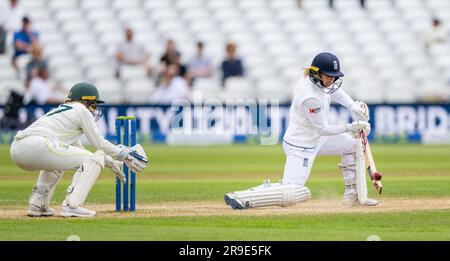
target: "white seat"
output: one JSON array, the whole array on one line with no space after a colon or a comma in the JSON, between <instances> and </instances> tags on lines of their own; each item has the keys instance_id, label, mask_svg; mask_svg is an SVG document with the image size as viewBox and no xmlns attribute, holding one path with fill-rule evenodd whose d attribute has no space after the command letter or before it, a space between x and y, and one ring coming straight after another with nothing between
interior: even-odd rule
<instances>
[{"instance_id":1,"label":"white seat","mask_svg":"<svg viewBox=\"0 0 450 261\"><path fill-rule=\"evenodd\" d=\"M307 22L301 20L297 21L296 20L292 21L286 21L286 23L284 27L284 29L290 33L295 34L306 32L310 30L311 29L311 25Z\"/></svg>"},{"instance_id":2,"label":"white seat","mask_svg":"<svg viewBox=\"0 0 450 261\"><path fill-rule=\"evenodd\" d=\"M182 18L186 19L189 22L197 21L197 22L201 21L205 22L207 21L211 22L212 20L209 14L206 10L202 9L194 9L192 10L186 10L180 14L184 17Z\"/></svg>"},{"instance_id":3,"label":"white seat","mask_svg":"<svg viewBox=\"0 0 450 261\"><path fill-rule=\"evenodd\" d=\"M247 32L248 30L248 25L244 22L240 20L233 20L231 21L225 21L225 22L220 24L220 28L225 32L227 33L238 32L238 31L243 32Z\"/></svg>"},{"instance_id":4,"label":"white seat","mask_svg":"<svg viewBox=\"0 0 450 261\"><path fill-rule=\"evenodd\" d=\"M338 0L340 1L335 1L335 3L334 5L336 9L340 11L343 10L347 10L360 9L360 5L359 1L355 0Z\"/></svg>"},{"instance_id":5,"label":"white seat","mask_svg":"<svg viewBox=\"0 0 450 261\"><path fill-rule=\"evenodd\" d=\"M402 11L406 9L422 8L424 7L422 1L416 0L411 0L407 1L403 0L396 0L395 3L396 8L398 8Z\"/></svg>"},{"instance_id":6,"label":"white seat","mask_svg":"<svg viewBox=\"0 0 450 261\"><path fill-rule=\"evenodd\" d=\"M66 44L59 42L52 42L54 43L49 43L44 46L43 48L43 52L45 56L53 58L53 57L69 53L70 50Z\"/></svg>"},{"instance_id":7,"label":"white seat","mask_svg":"<svg viewBox=\"0 0 450 261\"><path fill-rule=\"evenodd\" d=\"M117 10L125 9L130 8L139 8L140 4L140 0L129 0L125 1L119 0L113 0L112 5L113 8Z\"/></svg>"},{"instance_id":8,"label":"white seat","mask_svg":"<svg viewBox=\"0 0 450 261\"><path fill-rule=\"evenodd\" d=\"M98 53L81 57L80 62L84 65L82 66L91 67L97 66L98 67L103 67L110 68L110 62L107 58L107 57L102 54Z\"/></svg>"},{"instance_id":9,"label":"white seat","mask_svg":"<svg viewBox=\"0 0 450 261\"><path fill-rule=\"evenodd\" d=\"M77 57L82 57L87 56L96 55L101 53L101 50L99 46L95 44L92 44L86 43L84 44L75 46L74 53Z\"/></svg>"},{"instance_id":10,"label":"white seat","mask_svg":"<svg viewBox=\"0 0 450 261\"><path fill-rule=\"evenodd\" d=\"M225 89L229 91L237 91L245 93L249 93L253 92L253 90L252 85L249 79L244 77L230 77L226 79L225 85Z\"/></svg>"},{"instance_id":11,"label":"white seat","mask_svg":"<svg viewBox=\"0 0 450 261\"><path fill-rule=\"evenodd\" d=\"M77 31L85 32L89 30L89 25L85 22L83 20L79 21L78 20L75 20L71 21L67 21L63 23L62 24L61 28L63 32L67 33L71 33Z\"/></svg>"},{"instance_id":12,"label":"white seat","mask_svg":"<svg viewBox=\"0 0 450 261\"><path fill-rule=\"evenodd\" d=\"M257 95L258 99L276 100L280 103L284 103L290 99L290 89L285 82L279 79L275 78L262 78L258 80L257 89Z\"/></svg>"},{"instance_id":13,"label":"white seat","mask_svg":"<svg viewBox=\"0 0 450 261\"><path fill-rule=\"evenodd\" d=\"M99 0L82 0L80 4L80 8L85 11L96 10L108 10L108 5L107 7L108 2L107 1Z\"/></svg>"},{"instance_id":14,"label":"white seat","mask_svg":"<svg viewBox=\"0 0 450 261\"><path fill-rule=\"evenodd\" d=\"M96 40L92 33L86 32L72 32L67 39L70 44L74 46L81 45L87 43L95 43Z\"/></svg>"},{"instance_id":15,"label":"white seat","mask_svg":"<svg viewBox=\"0 0 450 261\"><path fill-rule=\"evenodd\" d=\"M143 1L143 5L144 9L149 10L155 11L160 10L164 11L165 10L172 9L173 7L171 1L150 0L145 0L147 1Z\"/></svg>"},{"instance_id":16,"label":"white seat","mask_svg":"<svg viewBox=\"0 0 450 261\"><path fill-rule=\"evenodd\" d=\"M255 0L244 0L242 1L238 1L237 4L238 7L245 10L250 10L261 9L266 8L266 3L265 1Z\"/></svg>"},{"instance_id":17,"label":"white seat","mask_svg":"<svg viewBox=\"0 0 450 261\"><path fill-rule=\"evenodd\" d=\"M255 23L259 22L270 21L274 22L272 19L273 14L265 9L249 9L251 10L247 10L245 16L249 21Z\"/></svg>"},{"instance_id":18,"label":"white seat","mask_svg":"<svg viewBox=\"0 0 450 261\"><path fill-rule=\"evenodd\" d=\"M50 9L57 10L71 10L76 9L77 1L78 0L63 0L65 1L57 0L52 0L48 1L47 5Z\"/></svg>"},{"instance_id":19,"label":"white seat","mask_svg":"<svg viewBox=\"0 0 450 261\"><path fill-rule=\"evenodd\" d=\"M270 77L270 76L274 77L276 76L278 71L277 70L274 66L270 66L266 65L267 66L261 66L260 64L260 66L249 68L248 73L248 75L255 79L259 79L262 77Z\"/></svg>"},{"instance_id":20,"label":"white seat","mask_svg":"<svg viewBox=\"0 0 450 261\"><path fill-rule=\"evenodd\" d=\"M14 79L5 79L1 81L0 82L0 94L2 94L2 96L0 96L0 100L1 98L5 99L0 101L0 104L4 104L4 102L6 102L9 97L10 92L13 91L17 92L20 94L24 94L25 92L25 88L23 84L23 81L21 81Z\"/></svg>"},{"instance_id":21,"label":"white seat","mask_svg":"<svg viewBox=\"0 0 450 261\"><path fill-rule=\"evenodd\" d=\"M69 52L65 53L62 53L58 55L52 56L50 60L49 58L49 64L51 68L66 67L71 67L75 65L76 63L75 59L72 56Z\"/></svg>"},{"instance_id":22,"label":"white seat","mask_svg":"<svg viewBox=\"0 0 450 261\"><path fill-rule=\"evenodd\" d=\"M118 14L119 19L125 23L128 23L133 20L144 20L145 18L145 12L140 9L136 9L132 8L133 9L127 9L121 10Z\"/></svg>"},{"instance_id":23,"label":"white seat","mask_svg":"<svg viewBox=\"0 0 450 261\"><path fill-rule=\"evenodd\" d=\"M99 8L101 9L90 9L85 11L85 14L88 20L93 22L97 21L108 20L114 20L115 18L115 14L109 9ZM86 1L89 2L104 2L102 1Z\"/></svg>"},{"instance_id":24,"label":"white seat","mask_svg":"<svg viewBox=\"0 0 450 261\"><path fill-rule=\"evenodd\" d=\"M230 9L219 9L215 11L212 16L221 22L226 23L227 21L234 22L238 21L238 22L243 20L239 13L236 12L236 10Z\"/></svg>"},{"instance_id":25,"label":"white seat","mask_svg":"<svg viewBox=\"0 0 450 261\"><path fill-rule=\"evenodd\" d=\"M139 79L145 78L147 77L146 73L144 69L144 68L136 66L131 66L123 65L125 66L121 66L120 74L122 79L134 79L141 78Z\"/></svg>"},{"instance_id":26,"label":"white seat","mask_svg":"<svg viewBox=\"0 0 450 261\"><path fill-rule=\"evenodd\" d=\"M57 80L62 81L65 79L72 79L77 78L81 80L82 78L82 74L78 67L60 67L58 68L54 68L54 71L55 69L54 75Z\"/></svg>"},{"instance_id":27,"label":"white seat","mask_svg":"<svg viewBox=\"0 0 450 261\"><path fill-rule=\"evenodd\" d=\"M355 87L353 91L354 95L354 99L363 101L366 103L382 103L385 99L385 94L379 89L381 85L376 85L368 83L364 85L358 85L356 89Z\"/></svg>"},{"instance_id":28,"label":"white seat","mask_svg":"<svg viewBox=\"0 0 450 261\"><path fill-rule=\"evenodd\" d=\"M367 2L366 5L367 9L371 11L376 10L389 10L393 8L393 5L391 0L378 0L376 1L365 1Z\"/></svg>"},{"instance_id":29,"label":"white seat","mask_svg":"<svg viewBox=\"0 0 450 261\"><path fill-rule=\"evenodd\" d=\"M420 87L418 90L418 95L422 101L423 100L427 101L429 100L448 101L450 97L450 89L446 83L443 79L435 78L431 78L433 79L428 79L421 81Z\"/></svg>"},{"instance_id":30,"label":"white seat","mask_svg":"<svg viewBox=\"0 0 450 261\"><path fill-rule=\"evenodd\" d=\"M199 98L201 97L203 101L213 98L220 98L220 94L222 90L222 88L220 85L220 81L218 78L214 77L200 77L195 79L193 84L192 91L192 98ZM194 102L197 100L193 100Z\"/></svg>"},{"instance_id":31,"label":"white seat","mask_svg":"<svg viewBox=\"0 0 450 261\"><path fill-rule=\"evenodd\" d=\"M124 90L126 99L128 103L137 104L148 103L150 99L152 92L156 89L153 81L149 79L142 79L134 80L130 79L132 80L127 81L126 86Z\"/></svg>"},{"instance_id":32,"label":"white seat","mask_svg":"<svg viewBox=\"0 0 450 261\"><path fill-rule=\"evenodd\" d=\"M93 26L94 31L97 33L121 33L117 31L122 28L121 26L117 21L113 20L106 19L104 20L100 20L95 22Z\"/></svg>"},{"instance_id":33,"label":"white seat","mask_svg":"<svg viewBox=\"0 0 450 261\"><path fill-rule=\"evenodd\" d=\"M258 33L261 34L280 33L280 27L276 22L269 20L262 20L264 21L259 21L254 24L253 26L253 30Z\"/></svg>"},{"instance_id":34,"label":"white seat","mask_svg":"<svg viewBox=\"0 0 450 261\"><path fill-rule=\"evenodd\" d=\"M33 10L33 11L39 8L44 8L45 4L45 0L35 0L31 1L21 1L20 4L25 10ZM1 4L0 6L2 6ZM6 4L6 1L5 2Z\"/></svg>"},{"instance_id":35,"label":"white seat","mask_svg":"<svg viewBox=\"0 0 450 261\"><path fill-rule=\"evenodd\" d=\"M275 32L273 33L267 33L259 36L261 43L262 43L267 46L280 46L284 45L289 47L288 42L289 42L287 37L280 33Z\"/></svg>"},{"instance_id":36,"label":"white seat","mask_svg":"<svg viewBox=\"0 0 450 261\"><path fill-rule=\"evenodd\" d=\"M153 21L156 23L163 22L172 22L177 21L177 15L174 10L170 9L164 9L162 10L157 10L149 12L148 13L148 17Z\"/></svg>"},{"instance_id":37,"label":"white seat","mask_svg":"<svg viewBox=\"0 0 450 261\"><path fill-rule=\"evenodd\" d=\"M3 66L1 71L0 69L0 80L14 80L16 77L16 73L12 66L8 64L9 65Z\"/></svg>"},{"instance_id":38,"label":"white seat","mask_svg":"<svg viewBox=\"0 0 450 261\"><path fill-rule=\"evenodd\" d=\"M95 66L91 66L93 67L89 67L87 71L87 77L90 81L94 81L97 79L109 78L113 78L114 76L114 72L112 68L111 67Z\"/></svg>"},{"instance_id":39,"label":"white seat","mask_svg":"<svg viewBox=\"0 0 450 261\"><path fill-rule=\"evenodd\" d=\"M177 8L181 11L193 10L197 10L203 8L204 4L201 0L189 0L187 1L175 1L174 3L176 7Z\"/></svg>"},{"instance_id":40,"label":"white seat","mask_svg":"<svg viewBox=\"0 0 450 261\"><path fill-rule=\"evenodd\" d=\"M234 4L233 1L214 0L213 0L210 0L206 2L207 6L210 10L231 10L234 8Z\"/></svg>"},{"instance_id":41,"label":"white seat","mask_svg":"<svg viewBox=\"0 0 450 261\"><path fill-rule=\"evenodd\" d=\"M78 21L83 21L81 12L79 12L76 8L72 9L68 8L67 9L63 9L59 10L55 13L54 18L59 22L66 22L73 21L71 22ZM60 1L63 2L65 1Z\"/></svg>"},{"instance_id":42,"label":"white seat","mask_svg":"<svg viewBox=\"0 0 450 261\"><path fill-rule=\"evenodd\" d=\"M162 20L164 21L160 21L156 26L157 30L161 33L165 33L175 31L184 31L183 28L182 24L179 21L175 20Z\"/></svg>"},{"instance_id":43,"label":"white seat","mask_svg":"<svg viewBox=\"0 0 450 261\"><path fill-rule=\"evenodd\" d=\"M308 10L313 10L324 9L328 8L328 0L303 0L303 7Z\"/></svg>"}]
</instances>

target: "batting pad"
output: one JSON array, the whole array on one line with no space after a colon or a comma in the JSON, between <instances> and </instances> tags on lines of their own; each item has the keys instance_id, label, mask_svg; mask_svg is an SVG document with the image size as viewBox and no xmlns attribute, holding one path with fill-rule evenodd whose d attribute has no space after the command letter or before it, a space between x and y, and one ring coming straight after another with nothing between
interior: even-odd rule
<instances>
[{"instance_id":1,"label":"batting pad","mask_svg":"<svg viewBox=\"0 0 450 261\"><path fill-rule=\"evenodd\" d=\"M307 187L289 184L281 184L269 184L255 188L247 190L235 192L234 193L240 201L241 200L243 204L251 208L254 207L277 206L284 206L282 207L293 205L297 203L304 202L308 201L311 197L311 193Z\"/></svg>"},{"instance_id":2,"label":"batting pad","mask_svg":"<svg viewBox=\"0 0 450 261\"><path fill-rule=\"evenodd\" d=\"M43 210L47 210L48 208L55 190L56 186L63 175L63 171L55 171L41 170L36 185L33 189L33 191L29 199L29 204L37 207Z\"/></svg>"},{"instance_id":3,"label":"batting pad","mask_svg":"<svg viewBox=\"0 0 450 261\"><path fill-rule=\"evenodd\" d=\"M76 208L84 204L87 197L95 182L105 165L104 160L105 155L103 151L97 151L86 161L82 165L75 174L72 183L68 189L67 202L71 208Z\"/></svg>"}]
</instances>

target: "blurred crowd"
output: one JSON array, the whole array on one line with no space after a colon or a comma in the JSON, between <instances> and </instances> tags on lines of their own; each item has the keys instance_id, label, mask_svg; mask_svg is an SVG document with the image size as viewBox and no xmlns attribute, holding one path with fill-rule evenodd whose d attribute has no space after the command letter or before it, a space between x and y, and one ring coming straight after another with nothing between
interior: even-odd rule
<instances>
[{"instance_id":1,"label":"blurred crowd","mask_svg":"<svg viewBox=\"0 0 450 261\"><path fill-rule=\"evenodd\" d=\"M132 27L124 29L124 40L117 47L113 58L115 62L115 76L119 79L123 78L122 71L127 67L144 69L148 77L154 82L157 88L148 101L152 103L169 103L178 98L188 98L192 87L199 78L213 77L220 78L222 87L226 87L226 81L231 77L242 77L246 75L245 62L239 57L237 44L229 41L224 47L224 58L219 68L214 68L211 58L206 56L204 51L207 46L206 42L198 42L192 48L196 49L194 57L185 58L177 48L175 41L171 39L167 40L165 51L161 54L148 53L146 47L135 41L136 37ZM61 93L72 86L63 86L53 83L47 60L43 55L43 51L39 42L39 33L33 30L32 22L27 13L20 5L19 0L9 0L9 5L2 10L0 17L0 55L6 55L6 50L10 45L13 49L11 63L15 71L17 79L22 80L25 91L24 99L26 103L45 104L63 102ZM429 49L434 44L448 42L448 34L443 27L439 19L434 18L425 40L425 49ZM160 55L158 67L153 69L150 60L151 55ZM27 59L26 65L22 68L17 61L23 58ZM365 8L365 0L360 0L361 8ZM334 1L330 0L328 5L333 9ZM302 1L298 0L298 7L302 8Z\"/></svg>"}]
</instances>

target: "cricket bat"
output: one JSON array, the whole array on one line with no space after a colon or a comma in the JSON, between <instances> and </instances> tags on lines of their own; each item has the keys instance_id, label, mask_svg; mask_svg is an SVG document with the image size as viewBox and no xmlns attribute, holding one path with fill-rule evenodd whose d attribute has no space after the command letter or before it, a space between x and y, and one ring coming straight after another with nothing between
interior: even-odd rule
<instances>
[{"instance_id":1,"label":"cricket bat","mask_svg":"<svg viewBox=\"0 0 450 261\"><path fill-rule=\"evenodd\" d=\"M364 147L364 152L365 160L367 168L367 172L371 180L374 187L380 195L382 193L383 187L382 182L381 184L382 175L381 173L377 171L375 163L372 154L365 130L364 129L361 133L362 142Z\"/></svg>"}]
</instances>

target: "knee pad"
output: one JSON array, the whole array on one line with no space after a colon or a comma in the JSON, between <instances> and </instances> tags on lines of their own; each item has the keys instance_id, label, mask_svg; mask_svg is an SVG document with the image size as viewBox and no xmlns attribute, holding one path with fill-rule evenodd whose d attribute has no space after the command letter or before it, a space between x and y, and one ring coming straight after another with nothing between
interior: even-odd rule
<instances>
[{"instance_id":1,"label":"knee pad","mask_svg":"<svg viewBox=\"0 0 450 261\"><path fill-rule=\"evenodd\" d=\"M86 199L96 180L104 167L105 162L104 159L105 155L103 151L97 151L86 161L79 167L75 174L73 178L72 183L67 190L68 194L66 197L65 203L74 208L78 207L84 204L85 200Z\"/></svg>"}]
</instances>

